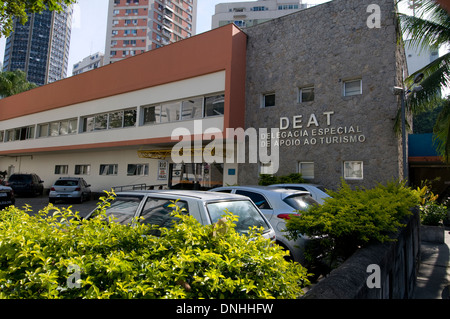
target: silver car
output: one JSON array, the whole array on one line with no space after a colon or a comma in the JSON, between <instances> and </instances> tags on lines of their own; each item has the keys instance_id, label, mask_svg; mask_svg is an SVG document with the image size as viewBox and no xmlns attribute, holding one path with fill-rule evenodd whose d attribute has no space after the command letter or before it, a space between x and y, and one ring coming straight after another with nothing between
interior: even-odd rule
<instances>
[{"instance_id":1,"label":"silver car","mask_svg":"<svg viewBox=\"0 0 450 319\"><path fill-rule=\"evenodd\" d=\"M81 203L91 197L91 192L90 185L82 178L74 177L76 178L68 177L61 177L54 183L50 190L49 195L49 202L54 203L58 200L65 200L63 201L71 200L75 200Z\"/></svg>"},{"instance_id":2,"label":"silver car","mask_svg":"<svg viewBox=\"0 0 450 319\"><path fill-rule=\"evenodd\" d=\"M270 223L258 209L251 200L244 196L228 194L223 194L200 191L180 190L150 190L146 191L136 191L120 192L116 193L116 197L106 209L106 215L115 217L117 222L124 224L130 224L134 218L142 217L141 222L157 225L161 227L170 227L174 218L170 213L175 209L168 206L178 199L177 205L184 209L203 225L208 225L216 223L225 213L225 209L239 217L236 223L236 231L243 234L249 233L249 228L254 226L263 228L263 237L276 241L275 232ZM88 219L95 216L97 210L95 210L85 217Z\"/></svg>"},{"instance_id":3,"label":"silver car","mask_svg":"<svg viewBox=\"0 0 450 319\"><path fill-rule=\"evenodd\" d=\"M322 205L326 199L331 197L326 193L324 188L322 185L312 184L303 183L301 184L278 184L268 185L271 187L279 187L283 188L296 190L305 191L309 192L311 196L312 197L320 204Z\"/></svg>"},{"instance_id":4,"label":"silver car","mask_svg":"<svg viewBox=\"0 0 450 319\"><path fill-rule=\"evenodd\" d=\"M293 261L304 262L304 249L308 238L304 236L296 241L288 240L285 236L286 221L293 215L298 215L298 211L302 211L306 210L313 205L318 205L317 201L312 198L308 192L304 191L299 191L281 188L264 186L226 186L213 189L209 191L231 193L247 196L252 200L270 222L275 230L277 243L289 251Z\"/></svg>"}]
</instances>

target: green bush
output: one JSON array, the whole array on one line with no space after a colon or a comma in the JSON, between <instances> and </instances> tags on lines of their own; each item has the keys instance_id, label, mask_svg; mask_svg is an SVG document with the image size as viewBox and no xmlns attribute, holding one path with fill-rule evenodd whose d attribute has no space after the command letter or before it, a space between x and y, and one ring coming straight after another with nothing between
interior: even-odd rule
<instances>
[{"instance_id":1,"label":"green bush","mask_svg":"<svg viewBox=\"0 0 450 319\"><path fill-rule=\"evenodd\" d=\"M260 174L260 176L258 184L262 186L266 186L274 184L289 183L295 183L293 184L301 183L305 183L305 181L300 173L293 173L288 175L282 176L276 176L268 174Z\"/></svg>"},{"instance_id":2,"label":"green bush","mask_svg":"<svg viewBox=\"0 0 450 319\"><path fill-rule=\"evenodd\" d=\"M341 188L336 192L329 192L331 198L327 199L323 205L314 207L306 212L301 212L301 216L291 218L286 225L289 236L294 239L304 234L316 239L310 242L307 253L308 266L314 272L311 268L322 267L329 269L337 267L340 263L354 253L356 249L372 242L383 242L392 240L390 235L404 225L401 221L411 213L411 209L419 204L419 198L415 192L400 183L391 182L386 185L379 185L372 189L358 189L353 190L343 181Z\"/></svg>"},{"instance_id":3,"label":"green bush","mask_svg":"<svg viewBox=\"0 0 450 319\"><path fill-rule=\"evenodd\" d=\"M260 235L258 230L254 229L250 237L238 234L234 229L235 216L229 213L215 225L202 226L192 217L184 214L177 209L176 216L180 220L170 229L160 228L161 236L157 237L149 234L156 227L138 223L132 227L105 220L104 208L96 218L83 220L69 209L61 209L50 205L35 216L30 216L25 209L10 207L0 212L0 298L196 298L296 298L302 294L302 288L308 284L306 269L295 263L285 261L283 250Z\"/></svg>"}]
</instances>

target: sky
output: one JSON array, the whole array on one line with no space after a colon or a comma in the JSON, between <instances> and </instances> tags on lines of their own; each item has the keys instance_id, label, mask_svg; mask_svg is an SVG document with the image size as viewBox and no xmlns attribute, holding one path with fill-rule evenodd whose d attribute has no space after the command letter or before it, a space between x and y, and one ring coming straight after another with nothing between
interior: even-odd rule
<instances>
[{"instance_id":1,"label":"sky","mask_svg":"<svg viewBox=\"0 0 450 319\"><path fill-rule=\"evenodd\" d=\"M71 77L73 65L91 54L98 52L104 52L105 48L107 13L109 0L79 0L74 7L74 13L72 23L72 28L68 68L67 75ZM211 18L214 13L215 5L219 3L234 2L240 1L238 0L198 0L197 25L197 34L211 30ZM0 42L0 61L3 62L5 39L1 37ZM331 1L329 0L305 0L304 3L311 4L319 4ZM252 0L240 0L241 1L254 1Z\"/></svg>"}]
</instances>

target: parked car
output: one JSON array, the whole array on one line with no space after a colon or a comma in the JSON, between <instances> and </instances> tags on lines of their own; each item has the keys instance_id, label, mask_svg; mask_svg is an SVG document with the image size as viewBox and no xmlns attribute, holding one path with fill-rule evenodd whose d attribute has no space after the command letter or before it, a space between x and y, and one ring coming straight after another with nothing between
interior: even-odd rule
<instances>
[{"instance_id":1,"label":"parked car","mask_svg":"<svg viewBox=\"0 0 450 319\"><path fill-rule=\"evenodd\" d=\"M144 190L140 191L117 192L115 197L110 206L106 208L106 216L115 216L117 222L124 224L130 224L134 218L140 217L144 218L140 222L158 225L161 227L170 227L174 217L170 215L174 208L168 206L174 201L178 200L177 205L181 208L185 208L187 213L191 215L204 225L215 224L225 213L226 208L235 215L240 216L236 224L236 230L240 233L244 234L248 233L250 227L256 226L264 229L262 235L266 238L275 240L275 232L270 223L258 209L251 200L244 196L228 194L223 194L201 191L179 190ZM98 208L86 216L86 219L93 218L96 214Z\"/></svg>"},{"instance_id":2,"label":"parked car","mask_svg":"<svg viewBox=\"0 0 450 319\"><path fill-rule=\"evenodd\" d=\"M15 204L15 199L14 192L12 188L7 186L1 186L0 184L0 210L1 210L7 207Z\"/></svg>"},{"instance_id":3,"label":"parked car","mask_svg":"<svg viewBox=\"0 0 450 319\"><path fill-rule=\"evenodd\" d=\"M20 195L18 194L25 195L42 195L44 190L43 183L39 176L33 173L28 174L14 173L9 177L8 182L9 186L14 190L15 194Z\"/></svg>"},{"instance_id":4,"label":"parked car","mask_svg":"<svg viewBox=\"0 0 450 319\"><path fill-rule=\"evenodd\" d=\"M54 183L50 190L49 195L49 202L54 203L58 200L65 200L63 201L71 200L75 200L80 203L91 198L91 192L90 185L82 178L74 177L61 177Z\"/></svg>"},{"instance_id":5,"label":"parked car","mask_svg":"<svg viewBox=\"0 0 450 319\"><path fill-rule=\"evenodd\" d=\"M289 189L304 191L308 191L310 194L318 203L322 205L324 202L326 198L330 198L330 196L325 192L325 188L321 185L313 184L305 184L301 183L303 184L278 184L268 185L271 187L280 187L284 188Z\"/></svg>"},{"instance_id":6,"label":"parked car","mask_svg":"<svg viewBox=\"0 0 450 319\"><path fill-rule=\"evenodd\" d=\"M304 262L304 249L308 239L305 235L296 241L288 240L285 236L286 221L293 215L298 215L298 211L302 211L306 210L313 205L318 205L317 201L312 198L308 192L265 186L226 186L212 189L213 192L222 192L243 195L249 197L256 205L270 222L275 230L277 243L289 251L293 261Z\"/></svg>"}]
</instances>

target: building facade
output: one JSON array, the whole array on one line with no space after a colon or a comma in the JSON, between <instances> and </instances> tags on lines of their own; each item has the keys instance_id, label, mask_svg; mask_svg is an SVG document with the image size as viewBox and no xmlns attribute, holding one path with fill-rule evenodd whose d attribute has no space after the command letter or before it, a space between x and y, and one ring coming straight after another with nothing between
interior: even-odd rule
<instances>
[{"instance_id":1,"label":"building facade","mask_svg":"<svg viewBox=\"0 0 450 319\"><path fill-rule=\"evenodd\" d=\"M107 32L105 48L105 65L125 58L167 45L174 42L191 37L196 31L195 26L197 7L197 0L110 0L109 4L107 24Z\"/></svg>"},{"instance_id":2,"label":"building facade","mask_svg":"<svg viewBox=\"0 0 450 319\"><path fill-rule=\"evenodd\" d=\"M212 29L231 23L233 23L239 27L242 28L250 27L300 10L308 7L308 4L303 4L301 0L257 0L259 1L222 3L215 5L215 13L212 18Z\"/></svg>"},{"instance_id":3,"label":"building facade","mask_svg":"<svg viewBox=\"0 0 450 319\"><path fill-rule=\"evenodd\" d=\"M77 63L73 65L73 68L72 75L76 75L85 72L98 68L104 65L104 54L100 52L96 52L96 53L90 55Z\"/></svg>"},{"instance_id":4,"label":"building facade","mask_svg":"<svg viewBox=\"0 0 450 319\"><path fill-rule=\"evenodd\" d=\"M67 74L73 7L62 4L64 11L60 12L45 11L40 14L28 14L28 21L23 25L16 20L13 33L6 40L4 59L3 66L3 71L23 70L27 75L27 80L38 85L42 85L63 79Z\"/></svg>"},{"instance_id":5,"label":"building facade","mask_svg":"<svg viewBox=\"0 0 450 319\"><path fill-rule=\"evenodd\" d=\"M352 185L370 187L379 182L402 178L402 140L394 132L394 122L400 103L392 88L400 85L407 73L403 47L397 44L397 29L394 0L377 0L379 27L372 27L368 7L374 0L335 0L243 30L230 24L176 43L32 90L0 100L0 171L37 173L44 181L46 189L60 176L83 176L96 192L118 186L137 184L171 187L186 183L197 184L208 188L218 185L257 184L260 172L281 175L299 172L307 179L331 189L338 187L343 179Z\"/></svg>"}]
</instances>

